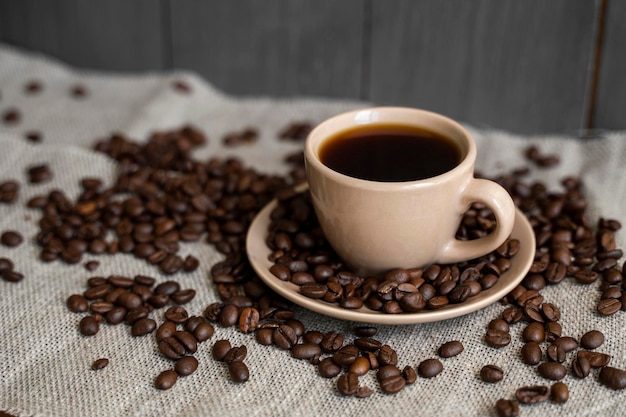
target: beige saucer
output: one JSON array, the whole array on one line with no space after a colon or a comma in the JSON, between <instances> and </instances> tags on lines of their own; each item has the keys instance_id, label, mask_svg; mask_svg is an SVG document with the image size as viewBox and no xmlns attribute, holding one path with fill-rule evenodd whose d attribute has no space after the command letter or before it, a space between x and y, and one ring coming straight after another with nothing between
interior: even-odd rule
<instances>
[{"instance_id":1,"label":"beige saucer","mask_svg":"<svg viewBox=\"0 0 626 417\"><path fill-rule=\"evenodd\" d=\"M389 324L394 325L433 322L461 316L478 310L496 302L517 286L525 276L533 261L535 250L535 240L533 230L523 213L516 209L515 223L510 237L520 240L520 250L512 259L512 264L510 270L503 274L492 288L482 291L477 295L460 304L452 304L438 310L426 310L416 313L388 314L375 311L364 307L357 310L350 310L319 300L312 299L300 294L298 285L280 280L270 273L269 268L273 265L268 259L270 251L265 242L270 222L269 215L278 203L275 199L260 211L249 228L246 245L249 261L259 276L272 290L296 304L318 313L341 319L366 323Z\"/></svg>"}]
</instances>

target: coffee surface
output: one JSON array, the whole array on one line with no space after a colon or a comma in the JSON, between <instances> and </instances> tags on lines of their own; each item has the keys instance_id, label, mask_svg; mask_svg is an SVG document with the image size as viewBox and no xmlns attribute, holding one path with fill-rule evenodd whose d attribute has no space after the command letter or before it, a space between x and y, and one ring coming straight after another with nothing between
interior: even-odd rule
<instances>
[{"instance_id":1,"label":"coffee surface","mask_svg":"<svg viewBox=\"0 0 626 417\"><path fill-rule=\"evenodd\" d=\"M349 176L361 179L384 182L401 182L418 180L433 177L444 173L454 168L461 160L461 152L457 144L451 139L438 133L424 129L403 125L377 125L375 126L361 126L340 133L328 139L320 148L319 157L323 164L336 171Z\"/></svg>"}]
</instances>

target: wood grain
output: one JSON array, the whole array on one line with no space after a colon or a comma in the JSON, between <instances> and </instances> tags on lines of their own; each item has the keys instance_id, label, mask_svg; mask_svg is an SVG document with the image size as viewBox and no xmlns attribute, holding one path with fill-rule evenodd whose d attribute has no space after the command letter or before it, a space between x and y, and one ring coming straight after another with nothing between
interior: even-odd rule
<instances>
[{"instance_id":1,"label":"wood grain","mask_svg":"<svg viewBox=\"0 0 626 417\"><path fill-rule=\"evenodd\" d=\"M579 132L584 126L589 76L589 65L594 45L594 23L598 4L584 0L556 0L503 1L481 0L476 1L446 0L437 2L425 0L398 0L392 8L384 0L373 0L371 72L370 94L373 101L428 108L476 125L488 125L524 133L549 132Z\"/></svg>"},{"instance_id":2,"label":"wood grain","mask_svg":"<svg viewBox=\"0 0 626 417\"><path fill-rule=\"evenodd\" d=\"M67 0L48 1L28 0L0 0L0 34L3 41L25 48L46 53L75 66L98 69L111 70L133 71L164 68L164 55L161 10L161 3L154 0L117 0L95 1Z\"/></svg>"},{"instance_id":3,"label":"wood grain","mask_svg":"<svg viewBox=\"0 0 626 417\"><path fill-rule=\"evenodd\" d=\"M593 128L606 129L626 129L626 84L624 80L626 73L626 26L623 21L626 14L626 2L609 0L607 6L607 18L605 24L604 41L602 47L599 70L598 94L595 107Z\"/></svg>"},{"instance_id":4,"label":"wood grain","mask_svg":"<svg viewBox=\"0 0 626 417\"><path fill-rule=\"evenodd\" d=\"M218 87L232 94L285 96L308 95L318 96L358 98L361 93L363 34L363 0L346 0L342 1L326 0L311 1L301 0L268 0L264 1L240 0L234 8L231 2L214 0L176 0L172 5L172 18L173 62L175 67L188 68L198 71Z\"/></svg>"}]
</instances>

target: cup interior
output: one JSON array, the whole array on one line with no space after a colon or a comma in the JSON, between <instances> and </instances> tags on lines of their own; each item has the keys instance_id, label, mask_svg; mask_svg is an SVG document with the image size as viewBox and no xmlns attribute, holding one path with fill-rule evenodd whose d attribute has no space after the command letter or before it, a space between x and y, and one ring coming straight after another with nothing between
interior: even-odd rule
<instances>
[{"instance_id":1,"label":"cup interior","mask_svg":"<svg viewBox=\"0 0 626 417\"><path fill-rule=\"evenodd\" d=\"M424 110L400 107L377 107L347 112L326 120L313 129L308 138L305 147L306 164L311 164L333 176L345 176L357 181L406 183L423 181L431 178L449 174L467 164L472 164L475 157L475 145L469 134L459 123L442 115ZM389 179L375 176L371 178L359 175L359 171L341 170L353 159L357 167L364 164L359 162L359 150L367 156L369 151L372 157L384 155L384 149L374 147L359 149L356 141L366 142L362 138L370 133L389 131L390 127L408 131L414 130L432 133L435 141L439 143L445 141L455 149L456 161L446 161L447 166L436 167L431 176L429 171L422 177L394 179L392 174ZM353 148L348 147L344 153L335 155L330 151L334 146L335 141L347 143L350 141L355 142ZM439 163L439 159L429 160L429 155L423 155L422 164L430 163L435 165ZM410 159L404 158L406 152L401 151L398 166L409 163ZM363 170L377 170L370 162ZM338 165L333 165L333 155ZM374 141L374 146L381 146Z\"/></svg>"}]
</instances>

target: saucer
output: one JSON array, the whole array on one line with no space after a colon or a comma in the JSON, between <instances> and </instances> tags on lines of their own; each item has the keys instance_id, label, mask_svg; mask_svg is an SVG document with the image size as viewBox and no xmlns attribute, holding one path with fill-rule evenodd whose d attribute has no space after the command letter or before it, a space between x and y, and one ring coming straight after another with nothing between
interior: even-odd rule
<instances>
[{"instance_id":1,"label":"saucer","mask_svg":"<svg viewBox=\"0 0 626 417\"><path fill-rule=\"evenodd\" d=\"M355 310L345 309L336 304L329 303L304 296L299 291L299 286L290 282L281 280L270 273L269 269L274 264L267 259L271 252L265 241L270 223L270 214L277 205L277 201L273 200L260 211L251 224L247 236L246 247L250 263L258 275L273 291L296 304L315 312L340 319L373 324L387 324L394 325L424 323L444 320L464 315L478 310L496 302L506 295L522 281L533 262L535 250L535 239L532 227L522 212L516 209L515 223L510 237L519 240L520 246L518 253L511 260L511 267L506 273L502 274L495 285L487 289L459 304L450 304L440 309L434 310L425 310L413 313L390 314L376 311L365 307ZM304 191L307 187L301 187L298 191Z\"/></svg>"}]
</instances>

